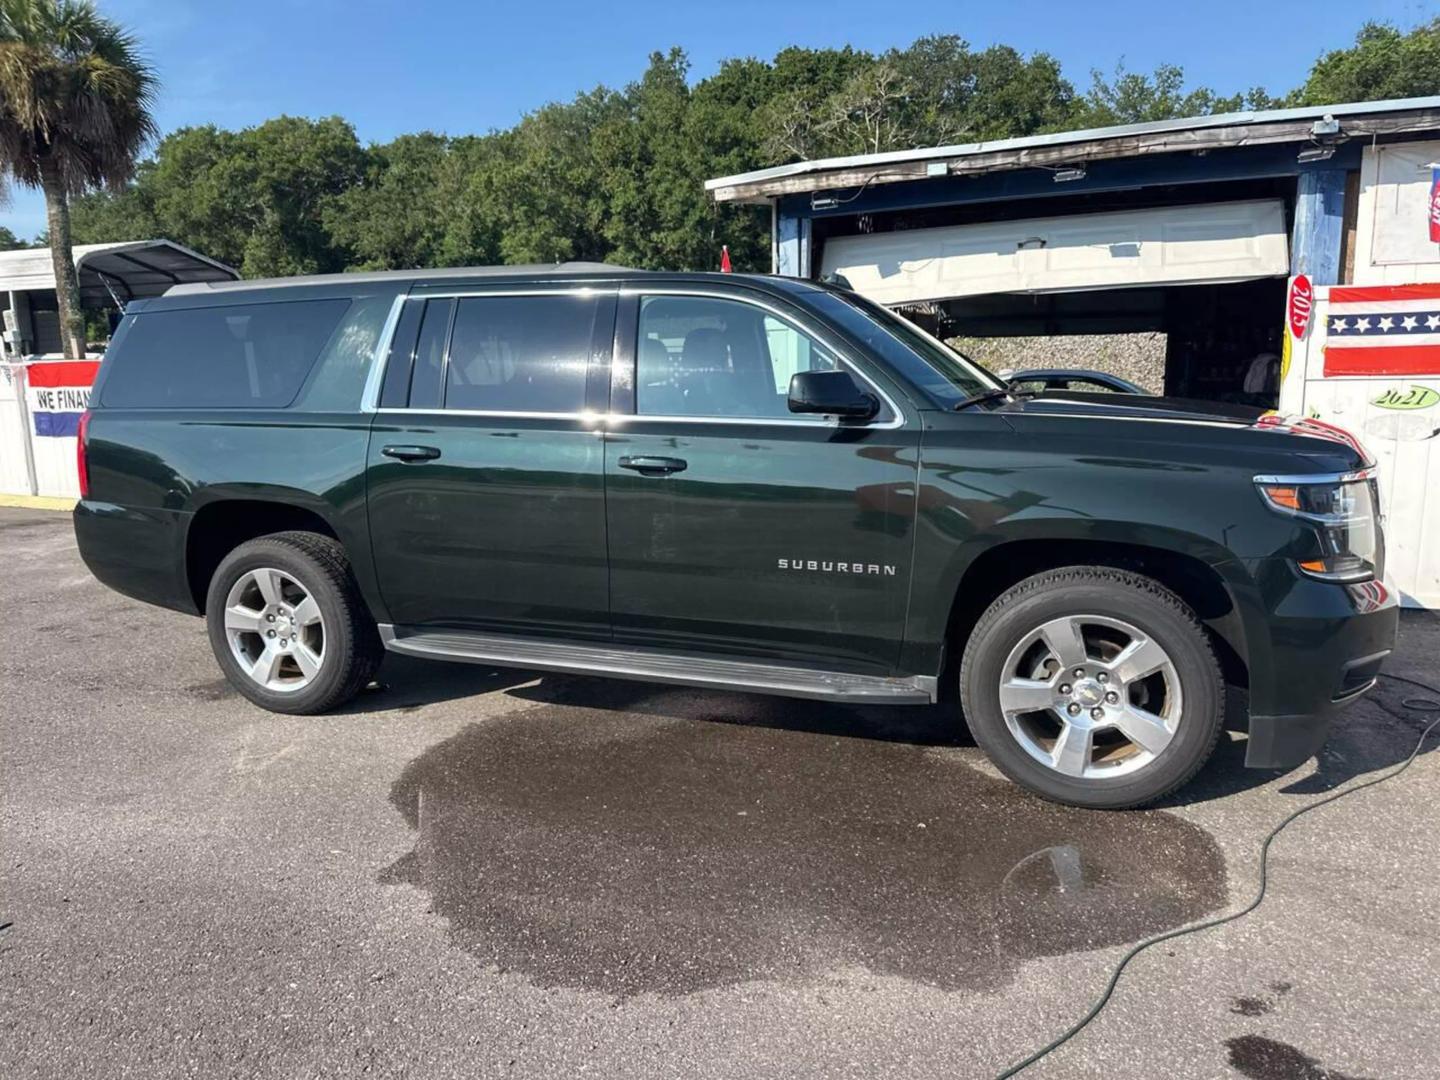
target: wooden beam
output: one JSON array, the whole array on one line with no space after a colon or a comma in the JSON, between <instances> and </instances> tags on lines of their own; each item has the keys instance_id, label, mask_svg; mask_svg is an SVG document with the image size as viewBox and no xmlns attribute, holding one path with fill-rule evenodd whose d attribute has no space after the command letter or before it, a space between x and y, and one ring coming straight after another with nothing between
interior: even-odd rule
<instances>
[{"instance_id":1,"label":"wooden beam","mask_svg":"<svg viewBox=\"0 0 1440 1080\"><path fill-rule=\"evenodd\" d=\"M1360 170L1349 170L1346 175L1342 224L1341 270L1339 284L1350 284L1354 282L1354 271L1356 254L1358 211L1360 188Z\"/></svg>"},{"instance_id":2,"label":"wooden beam","mask_svg":"<svg viewBox=\"0 0 1440 1080\"><path fill-rule=\"evenodd\" d=\"M1151 133L979 153L949 158L939 153L933 158L871 166L860 164L839 169L799 174L718 188L711 192L716 201L761 201L786 195L855 188L926 179L930 164L945 160L949 176L977 175L1010 169L1075 166L1094 161L1172 153L1202 153L1222 148L1310 141L1313 121L1307 120ZM1440 109L1427 109L1401 114L1345 119L1342 126L1347 139L1414 132L1440 130Z\"/></svg>"}]
</instances>

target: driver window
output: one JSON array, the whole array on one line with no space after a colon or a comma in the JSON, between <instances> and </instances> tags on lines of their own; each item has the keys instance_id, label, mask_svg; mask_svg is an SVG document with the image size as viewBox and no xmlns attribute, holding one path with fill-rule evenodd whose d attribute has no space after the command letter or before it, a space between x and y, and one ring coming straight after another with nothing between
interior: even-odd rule
<instances>
[{"instance_id":1,"label":"driver window","mask_svg":"<svg viewBox=\"0 0 1440 1080\"><path fill-rule=\"evenodd\" d=\"M641 299L637 345L636 410L639 415L792 419L787 402L790 377L798 371L835 369L836 361L819 343L786 322L748 303L716 298L680 296L654 296Z\"/></svg>"}]
</instances>

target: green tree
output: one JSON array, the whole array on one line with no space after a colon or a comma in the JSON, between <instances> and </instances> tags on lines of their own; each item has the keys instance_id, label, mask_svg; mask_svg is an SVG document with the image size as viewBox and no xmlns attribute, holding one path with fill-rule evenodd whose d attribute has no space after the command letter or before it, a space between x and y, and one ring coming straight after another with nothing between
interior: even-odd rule
<instances>
[{"instance_id":1,"label":"green tree","mask_svg":"<svg viewBox=\"0 0 1440 1080\"><path fill-rule=\"evenodd\" d=\"M24 249L30 247L29 244L21 240L7 227L0 226L0 250L11 250Z\"/></svg>"},{"instance_id":2,"label":"green tree","mask_svg":"<svg viewBox=\"0 0 1440 1080\"><path fill-rule=\"evenodd\" d=\"M748 56L723 61L713 75L695 82L681 49L653 53L639 78L619 90L602 86L530 112L509 129L455 139L424 131L364 149L345 120L281 118L235 132L211 126L179 130L165 139L124 190L87 193L74 202L74 236L86 241L171 237L238 266L246 275L579 259L612 261L645 268L712 269L726 243L738 270L769 266L770 221L765 209L711 201L703 181L797 159L977 141L1277 105L1262 88L1228 94L1188 84L1180 67L1164 64L1147 73L1093 73L1089 90L1078 94L1053 56L996 45L977 50L957 35L941 34L878 54L851 49L786 48L768 60ZM1287 100L1306 103L1440 92L1439 20L1408 32L1368 25L1351 48L1321 56L1305 85Z\"/></svg>"},{"instance_id":3,"label":"green tree","mask_svg":"<svg viewBox=\"0 0 1440 1080\"><path fill-rule=\"evenodd\" d=\"M446 218L439 192L450 154L449 141L442 136L427 132L402 136L388 144L371 148L363 181L338 194L325 209L323 222L333 240L351 253L351 266L356 269L393 269L440 265Z\"/></svg>"},{"instance_id":4,"label":"green tree","mask_svg":"<svg viewBox=\"0 0 1440 1080\"><path fill-rule=\"evenodd\" d=\"M150 68L139 58L134 37L83 0L0 0L0 171L24 186L40 188L44 194L65 356L84 356L85 326L72 247L70 200L92 188L123 186L133 174L137 156L157 132L150 111L156 81Z\"/></svg>"},{"instance_id":5,"label":"green tree","mask_svg":"<svg viewBox=\"0 0 1440 1080\"><path fill-rule=\"evenodd\" d=\"M140 167L133 184L122 193L81 200L76 218L83 237L93 241L166 237L200 250L254 277L339 271L351 264L351 253L329 228L337 201L364 180L368 158L349 123L337 117L315 120L283 116L234 133L211 125L181 129L161 140L154 159Z\"/></svg>"},{"instance_id":6,"label":"green tree","mask_svg":"<svg viewBox=\"0 0 1440 1080\"><path fill-rule=\"evenodd\" d=\"M1326 53L1315 62L1305 83L1290 96L1289 102L1296 105L1320 105L1348 102L1392 99L1440 94L1440 19L1434 19L1404 33L1392 26L1368 22L1359 31L1352 47Z\"/></svg>"},{"instance_id":7,"label":"green tree","mask_svg":"<svg viewBox=\"0 0 1440 1080\"><path fill-rule=\"evenodd\" d=\"M885 58L908 82L911 89L905 126L919 141L914 145L981 141L1026 135L1069 123L1075 110L1075 90L1062 75L1059 62L1049 54L1039 52L1027 57L1009 46L997 45L975 52L957 34L922 37L903 50L891 50Z\"/></svg>"},{"instance_id":8,"label":"green tree","mask_svg":"<svg viewBox=\"0 0 1440 1080\"><path fill-rule=\"evenodd\" d=\"M90 192L74 200L71 207L72 239L77 244L143 240L152 239L163 234L156 221L149 196L154 186L145 180L145 173L155 167L153 161L141 162L137 170L138 180L121 192Z\"/></svg>"},{"instance_id":9,"label":"green tree","mask_svg":"<svg viewBox=\"0 0 1440 1080\"><path fill-rule=\"evenodd\" d=\"M603 260L609 250L602 234L606 194L593 140L595 130L624 109L622 96L602 87L581 95L568 104L550 104L524 117L516 127L495 135L464 193L467 214L498 237L496 255L505 263L547 263L569 260Z\"/></svg>"},{"instance_id":10,"label":"green tree","mask_svg":"<svg viewBox=\"0 0 1440 1080\"><path fill-rule=\"evenodd\" d=\"M830 71L841 77L798 85L777 95L766 110L770 134L764 145L770 158L787 160L877 152L916 146L933 146L1017 136L1067 125L1076 112L1075 93L1054 58L1041 52L1027 57L1007 46L995 46L976 52L957 34L922 37L904 49L893 49L878 58L854 53L834 54Z\"/></svg>"},{"instance_id":11,"label":"green tree","mask_svg":"<svg viewBox=\"0 0 1440 1080\"><path fill-rule=\"evenodd\" d=\"M1129 72L1121 62L1109 78L1097 70L1092 71L1092 86L1068 125L1071 129L1149 122L1254 109L1270 108L1280 104L1259 87L1227 96L1204 87L1186 88L1183 67L1167 64L1159 65L1152 74Z\"/></svg>"}]
</instances>

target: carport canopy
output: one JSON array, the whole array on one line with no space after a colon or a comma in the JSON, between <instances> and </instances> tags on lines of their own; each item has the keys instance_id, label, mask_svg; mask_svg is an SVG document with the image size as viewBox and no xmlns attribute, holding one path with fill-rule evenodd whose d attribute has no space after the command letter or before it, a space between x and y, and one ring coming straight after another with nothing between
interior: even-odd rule
<instances>
[{"instance_id":1,"label":"carport canopy","mask_svg":"<svg viewBox=\"0 0 1440 1080\"><path fill-rule=\"evenodd\" d=\"M84 308L112 307L115 298L122 302L161 295L171 286L182 283L228 281L240 278L234 269L166 238L152 240L80 245L73 248ZM0 252L0 293L54 290L56 286L50 248L37 248Z\"/></svg>"}]
</instances>

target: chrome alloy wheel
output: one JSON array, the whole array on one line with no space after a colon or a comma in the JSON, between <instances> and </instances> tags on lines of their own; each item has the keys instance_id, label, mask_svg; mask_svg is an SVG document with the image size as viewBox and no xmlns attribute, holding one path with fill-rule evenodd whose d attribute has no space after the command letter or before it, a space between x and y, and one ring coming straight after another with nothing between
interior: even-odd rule
<instances>
[{"instance_id":1,"label":"chrome alloy wheel","mask_svg":"<svg viewBox=\"0 0 1440 1080\"><path fill-rule=\"evenodd\" d=\"M229 590L224 609L225 638L238 665L255 682L270 691L293 692L308 686L324 665L325 629L319 606L308 588L290 573L272 568L258 568L244 573Z\"/></svg>"},{"instance_id":2,"label":"chrome alloy wheel","mask_svg":"<svg viewBox=\"0 0 1440 1080\"><path fill-rule=\"evenodd\" d=\"M1006 659L999 688L999 701L1006 725L1020 746L1037 761L1066 776L1090 779L1108 778L1135 772L1152 762L1171 742L1181 721L1183 704L1180 681L1174 662L1159 644L1134 625L1108 616L1076 615L1048 620L1023 637Z\"/></svg>"}]
</instances>

